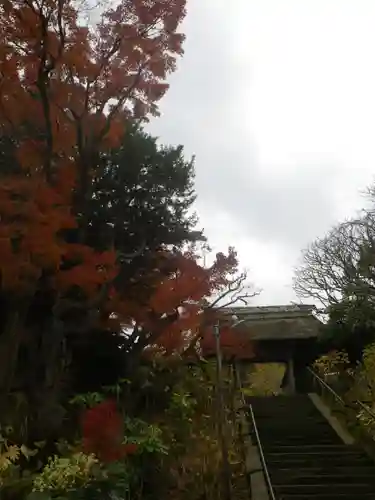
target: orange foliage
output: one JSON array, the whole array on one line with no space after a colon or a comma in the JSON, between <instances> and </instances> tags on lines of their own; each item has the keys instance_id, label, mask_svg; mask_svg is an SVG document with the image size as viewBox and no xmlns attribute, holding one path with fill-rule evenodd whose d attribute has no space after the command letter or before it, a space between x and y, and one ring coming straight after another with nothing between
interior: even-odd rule
<instances>
[{"instance_id":1,"label":"orange foliage","mask_svg":"<svg viewBox=\"0 0 375 500\"><path fill-rule=\"evenodd\" d=\"M70 269L58 271L55 282L59 290L64 291L68 291L71 286L78 286L85 292L87 296L92 296L97 291L99 286L103 285L113 280L117 272L117 266L115 260L115 252L107 251L100 253L85 245L70 244L64 246L63 257L70 262L74 262L74 264Z\"/></svg>"},{"instance_id":2,"label":"orange foliage","mask_svg":"<svg viewBox=\"0 0 375 500\"><path fill-rule=\"evenodd\" d=\"M55 191L38 178L26 179L6 178L0 185L0 264L2 289L6 291L27 291L35 288L35 281L39 278L41 270L58 271L63 254L63 248L56 235L61 229L75 227L75 222L69 210Z\"/></svg>"},{"instance_id":3,"label":"orange foliage","mask_svg":"<svg viewBox=\"0 0 375 500\"><path fill-rule=\"evenodd\" d=\"M176 55L181 54L183 35L177 32L177 27L184 15L185 0L123 0L114 7L103 12L100 20L94 28L83 26L79 21L80 13L72 0L53 0L41 2L33 0L14 0L5 3L0 10L0 70L3 77L1 81L1 111L10 126L30 124L43 130L48 126L53 137L52 149L54 154L74 155L77 144L77 129L80 128L81 140L86 144L101 144L104 137L107 146L114 146L118 140L123 116L131 116L136 106L143 105L145 112L157 113L155 102L161 98L167 89L165 78L175 67ZM48 105L48 114L45 109L45 99Z\"/></svg>"},{"instance_id":4,"label":"orange foliage","mask_svg":"<svg viewBox=\"0 0 375 500\"><path fill-rule=\"evenodd\" d=\"M84 214L85 203L90 197L90 178L96 167L96 154L103 149L116 146L123 135L125 120L130 117L157 113L156 103L167 90L166 77L175 67L176 57L182 53L183 35L176 31L185 14L185 0L122 0L102 11L97 25L83 25L84 12L78 10L80 3L70 0L4 0L0 5L0 133L17 139L15 159L23 171L2 180L0 190L0 263L1 285L3 289L33 290L41 273L56 271L56 285L65 290L71 285L81 286L87 293L92 293L101 284L113 277L115 254L97 254L90 249L81 249L81 258L74 268L58 272L61 263L71 251L61 238L61 230L75 225L71 213L77 211Z\"/></svg>"},{"instance_id":5,"label":"orange foliage","mask_svg":"<svg viewBox=\"0 0 375 500\"><path fill-rule=\"evenodd\" d=\"M229 360L234 358L241 359L250 359L254 357L254 343L251 339L251 335L243 329L237 328L233 329L228 326L220 327L220 345L223 358ZM215 340L212 326L205 329L200 345L203 357L211 357L216 355Z\"/></svg>"},{"instance_id":6,"label":"orange foliage","mask_svg":"<svg viewBox=\"0 0 375 500\"><path fill-rule=\"evenodd\" d=\"M188 347L192 341L196 341L198 332L205 318L204 312L209 306L209 300L212 296L225 290L229 281L236 274L238 266L237 256L234 250L230 248L228 254L217 254L216 259L212 266L206 268L199 264L197 257L193 252L167 254L163 254L162 258L167 259L173 272L168 276L160 272L153 277L154 293L144 306L138 301L124 301L120 294L113 293L110 310L117 312L117 323L134 327L133 321L142 328L140 335L141 341L145 341L145 346L161 348L163 352L182 351Z\"/></svg>"}]
</instances>

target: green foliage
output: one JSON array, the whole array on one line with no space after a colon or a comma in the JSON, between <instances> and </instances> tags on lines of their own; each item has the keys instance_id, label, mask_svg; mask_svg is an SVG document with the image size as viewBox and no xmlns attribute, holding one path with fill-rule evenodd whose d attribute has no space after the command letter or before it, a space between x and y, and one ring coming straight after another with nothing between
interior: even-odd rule
<instances>
[{"instance_id":1,"label":"green foliage","mask_svg":"<svg viewBox=\"0 0 375 500\"><path fill-rule=\"evenodd\" d=\"M338 351L332 351L326 355L322 356L315 361L314 366L321 374L325 376L331 373L341 373L349 368L349 361L348 356L346 352Z\"/></svg>"},{"instance_id":2,"label":"green foliage","mask_svg":"<svg viewBox=\"0 0 375 500\"><path fill-rule=\"evenodd\" d=\"M137 452L121 460L106 464L100 463L95 456L81 453L79 442L72 444L62 438L56 445L56 451L39 470L33 468L26 486L27 500L91 500L179 498L193 500L205 495L209 498L219 498L218 478L221 470L221 453L217 431L217 415L215 381L215 363L205 363L200 366L187 366L180 362L173 361L169 366L163 359L160 366L157 362L143 370L147 380L148 406L143 406L144 401L140 399L132 411L139 416L131 416L126 410L126 397L131 393L133 381L123 380L98 392L79 394L70 399L70 406L84 410L94 406L105 399L107 394L115 395L123 409L124 433L123 444L137 444ZM226 399L226 425L224 430L230 447L230 462L238 466L239 459L229 399L231 380L229 376L224 380ZM164 406L160 407L157 400L152 398L152 392L165 394ZM154 400L156 406L149 406Z\"/></svg>"},{"instance_id":3,"label":"green foliage","mask_svg":"<svg viewBox=\"0 0 375 500\"><path fill-rule=\"evenodd\" d=\"M141 419L126 417L124 421L124 444L137 444L137 452L131 459L127 458L106 464L101 463L94 455L86 455L64 441L57 447L63 455L55 455L49 458L47 463L40 472L33 476L32 491L27 500L49 499L54 500L81 500L111 498L126 498L130 495L134 497L134 493L144 481L142 471L148 456L158 456L167 455L168 449L163 440L162 430L155 424L151 425ZM73 403L87 407L104 399L104 394L80 394Z\"/></svg>"},{"instance_id":4,"label":"green foliage","mask_svg":"<svg viewBox=\"0 0 375 500\"><path fill-rule=\"evenodd\" d=\"M195 398L193 398L191 394L182 390L181 392L173 392L171 398L169 408L170 413L176 417L176 419L179 419L190 422L193 415L194 410L197 405L197 402Z\"/></svg>"},{"instance_id":5,"label":"green foliage","mask_svg":"<svg viewBox=\"0 0 375 500\"><path fill-rule=\"evenodd\" d=\"M52 457L39 475L35 476L32 492L28 495L27 500L99 500L119 498L123 499L128 498L132 489L136 483L134 471L129 463L125 461L119 461L104 465L100 463L94 456L81 453L76 453L67 457Z\"/></svg>"},{"instance_id":6,"label":"green foliage","mask_svg":"<svg viewBox=\"0 0 375 500\"><path fill-rule=\"evenodd\" d=\"M375 411L375 344L367 346L364 350L362 361L353 368L350 363L347 352L334 351L318 359L315 363L315 368L331 387L339 394L346 404L345 408L327 393L323 395L325 397L332 410L337 411L338 416L358 440L366 445L370 444L369 452L374 453L373 441L375 440L375 419L372 415Z\"/></svg>"},{"instance_id":7,"label":"green foliage","mask_svg":"<svg viewBox=\"0 0 375 500\"><path fill-rule=\"evenodd\" d=\"M35 448L31 449L23 444L19 445L11 440L10 437L13 433L13 428L10 426L0 427L0 486L3 490L13 486L17 490L22 490L31 485L31 478L32 472L24 464L28 464L31 458L38 454L39 450L44 446L44 443L35 443Z\"/></svg>"},{"instance_id":8,"label":"green foliage","mask_svg":"<svg viewBox=\"0 0 375 500\"><path fill-rule=\"evenodd\" d=\"M156 138L152 137L139 127L129 123L121 146L101 156L101 172L94 181L94 190L97 194L91 203L92 234L97 243L100 237L106 237L103 225L113 224L114 231L113 236L116 247L121 251L128 253L134 252L144 243L145 253L151 253L163 245L181 246L184 242L202 239L202 233L194 230L197 221L196 217L187 215L195 198L194 187L194 163L184 159L182 146L172 147L159 145Z\"/></svg>"},{"instance_id":9,"label":"green foliage","mask_svg":"<svg viewBox=\"0 0 375 500\"><path fill-rule=\"evenodd\" d=\"M78 407L85 408L89 408L93 407L99 403L103 401L104 401L105 397L103 394L96 392L91 392L93 393L79 394L75 395L69 402L70 404L80 406Z\"/></svg>"},{"instance_id":10,"label":"green foliage","mask_svg":"<svg viewBox=\"0 0 375 500\"><path fill-rule=\"evenodd\" d=\"M53 495L59 496L63 495L66 491L77 490L86 487L89 483L93 481L100 470L99 462L94 455L87 455L81 452L72 454L70 457L60 457L56 455L49 458L48 462L44 467L40 473L34 477L32 492L47 492Z\"/></svg>"},{"instance_id":11,"label":"green foliage","mask_svg":"<svg viewBox=\"0 0 375 500\"><path fill-rule=\"evenodd\" d=\"M168 448L163 441L162 431L159 426L145 422L146 421L136 418L131 418L127 417L124 419L125 427L125 443L137 444L138 448L137 453L141 454L145 453L168 454Z\"/></svg>"},{"instance_id":12,"label":"green foliage","mask_svg":"<svg viewBox=\"0 0 375 500\"><path fill-rule=\"evenodd\" d=\"M375 399L375 344L371 344L364 349L362 362L358 364L354 370L351 369L352 381L349 393L352 399L357 399L372 406Z\"/></svg>"},{"instance_id":13,"label":"green foliage","mask_svg":"<svg viewBox=\"0 0 375 500\"><path fill-rule=\"evenodd\" d=\"M320 341L322 346L330 350L334 349L341 350L345 349L349 356L349 360L353 364L361 360L364 348L374 341L375 311L371 298L367 295L353 295L350 297L343 297L339 303L332 304L328 309L329 319L323 330L323 334Z\"/></svg>"},{"instance_id":14,"label":"green foliage","mask_svg":"<svg viewBox=\"0 0 375 500\"><path fill-rule=\"evenodd\" d=\"M203 496L207 498L220 498L220 492L221 460L221 452L217 422L217 394L215 385L216 375L216 367L214 361L194 366L186 366L182 365L174 367L169 384L172 388L170 392L169 404L164 414L162 427L170 449L165 464L169 469L170 483L170 495L183 499L197 499ZM230 383L234 382L227 377L224 383L225 405L224 411L226 412L224 431L229 447L231 461L236 461L237 451L235 445L236 438L232 417L230 395Z\"/></svg>"}]
</instances>

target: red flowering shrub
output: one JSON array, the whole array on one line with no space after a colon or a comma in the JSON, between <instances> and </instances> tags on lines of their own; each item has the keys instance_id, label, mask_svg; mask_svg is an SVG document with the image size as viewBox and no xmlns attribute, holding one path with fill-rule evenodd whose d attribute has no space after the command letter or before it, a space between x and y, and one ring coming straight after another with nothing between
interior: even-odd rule
<instances>
[{"instance_id":1,"label":"red flowering shrub","mask_svg":"<svg viewBox=\"0 0 375 500\"><path fill-rule=\"evenodd\" d=\"M83 451L88 454L93 452L101 461L107 463L115 461L135 452L138 447L134 444L123 444L124 429L123 420L117 409L116 402L112 400L107 400L87 410L83 413L82 421Z\"/></svg>"}]
</instances>

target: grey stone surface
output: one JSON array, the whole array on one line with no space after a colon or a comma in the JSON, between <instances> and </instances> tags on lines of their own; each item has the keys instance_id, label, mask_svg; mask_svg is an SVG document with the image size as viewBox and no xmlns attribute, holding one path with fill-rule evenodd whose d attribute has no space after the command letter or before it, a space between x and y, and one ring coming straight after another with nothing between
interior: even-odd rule
<instances>
[{"instance_id":1,"label":"grey stone surface","mask_svg":"<svg viewBox=\"0 0 375 500\"><path fill-rule=\"evenodd\" d=\"M354 437L350 434L334 415L332 413L328 406L327 406L319 395L315 393L308 394L312 401L317 408L327 420L335 431L345 444L353 444L355 441Z\"/></svg>"}]
</instances>

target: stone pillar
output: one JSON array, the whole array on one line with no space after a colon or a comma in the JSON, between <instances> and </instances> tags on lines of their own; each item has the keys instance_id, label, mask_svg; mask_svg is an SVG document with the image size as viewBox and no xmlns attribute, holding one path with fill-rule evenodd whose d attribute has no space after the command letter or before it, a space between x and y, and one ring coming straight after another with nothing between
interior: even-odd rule
<instances>
[{"instance_id":1,"label":"stone pillar","mask_svg":"<svg viewBox=\"0 0 375 500\"><path fill-rule=\"evenodd\" d=\"M312 392L312 381L307 371L307 365L300 363L295 360L294 369L295 376L296 392L300 394L307 394Z\"/></svg>"},{"instance_id":2,"label":"stone pillar","mask_svg":"<svg viewBox=\"0 0 375 500\"><path fill-rule=\"evenodd\" d=\"M286 381L284 388L285 388L285 392L289 394L295 394L296 388L294 365L293 357L291 356L290 356L287 362L286 367L286 372L285 383Z\"/></svg>"}]
</instances>

